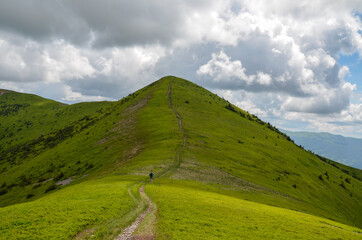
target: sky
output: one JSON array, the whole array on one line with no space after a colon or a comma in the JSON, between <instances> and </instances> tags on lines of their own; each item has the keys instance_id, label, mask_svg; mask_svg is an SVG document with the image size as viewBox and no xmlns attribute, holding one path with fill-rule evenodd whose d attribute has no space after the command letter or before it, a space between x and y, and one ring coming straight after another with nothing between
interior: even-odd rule
<instances>
[{"instance_id":1,"label":"sky","mask_svg":"<svg viewBox=\"0 0 362 240\"><path fill-rule=\"evenodd\" d=\"M0 88L36 94L48 98L67 103L86 101L117 100L167 75L173 75L187 79L204 87L264 120L282 129L301 131L328 132L341 135L362 138L362 0L302 0L298 1L280 0L141 0L134 1L117 0L59 0L55 1L35 0L0 0Z\"/></svg>"}]
</instances>

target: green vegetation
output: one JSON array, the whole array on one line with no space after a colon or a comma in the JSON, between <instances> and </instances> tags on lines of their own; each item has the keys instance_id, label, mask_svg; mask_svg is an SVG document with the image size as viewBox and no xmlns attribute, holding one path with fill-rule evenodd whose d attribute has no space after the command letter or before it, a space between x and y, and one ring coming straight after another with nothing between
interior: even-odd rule
<instances>
[{"instance_id":1,"label":"green vegetation","mask_svg":"<svg viewBox=\"0 0 362 240\"><path fill-rule=\"evenodd\" d=\"M255 201L309 213L339 221L354 226L362 227L362 186L360 181L341 169L326 163L316 156L295 145L289 138L268 124L234 106L206 90L186 81L178 80L173 85L173 102L183 119L184 127L188 133L188 146L183 158L183 162L173 178L193 180L220 185L220 188L227 188L240 191L259 192L261 197ZM318 176L327 172L330 178L321 182ZM356 184L349 184L344 181L349 177ZM187 105L184 100L190 101ZM362 172L356 168L356 172Z\"/></svg>"},{"instance_id":2,"label":"green vegetation","mask_svg":"<svg viewBox=\"0 0 362 240\"><path fill-rule=\"evenodd\" d=\"M196 182L163 180L147 187L147 192L154 200L159 208L158 239L303 239L307 240L312 239L361 239L361 230L329 220L307 214L276 207L255 203L250 201L246 201L234 196L229 196L214 192L212 188Z\"/></svg>"},{"instance_id":3,"label":"green vegetation","mask_svg":"<svg viewBox=\"0 0 362 240\"><path fill-rule=\"evenodd\" d=\"M15 239L28 235L44 239L65 239L69 238L88 239L93 235L95 239L111 239L136 218L138 214L147 208L147 203L137 189L145 183L149 170L153 169L156 174L154 184L146 185L145 190L154 202L154 208L135 233L140 236L153 234L160 239L322 239L356 239L361 236L362 218L362 171L342 165L315 155L295 145L289 137L276 128L212 93L188 81L173 77L166 77L116 102L85 103L66 105L32 95L7 92L0 96L0 213L2 221L0 225L0 237L11 236ZM182 118L183 125L188 137L183 150L183 133L179 126L179 120L169 105L167 94L172 81L172 105ZM179 159L176 153L182 149Z\"/></svg>"},{"instance_id":4,"label":"green vegetation","mask_svg":"<svg viewBox=\"0 0 362 240\"><path fill-rule=\"evenodd\" d=\"M121 218L134 208L134 203L127 191L128 187L134 183L129 177L126 181L119 177L113 177L94 181L85 182L62 190L37 200L27 203L15 205L0 209L1 226L0 231L0 239L39 239L39 235L43 239L66 239L71 237L75 237L78 233L82 233L84 229L101 223L117 221L119 223L118 227L126 226L131 222ZM95 233L97 237L101 239L108 233L105 225L102 230ZM133 177L133 181L138 180Z\"/></svg>"}]
</instances>

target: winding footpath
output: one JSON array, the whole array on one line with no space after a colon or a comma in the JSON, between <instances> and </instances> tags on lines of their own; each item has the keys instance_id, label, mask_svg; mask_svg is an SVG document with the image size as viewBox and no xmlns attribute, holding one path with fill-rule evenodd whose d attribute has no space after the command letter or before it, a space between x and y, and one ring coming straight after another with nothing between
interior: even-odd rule
<instances>
[{"instance_id":1,"label":"winding footpath","mask_svg":"<svg viewBox=\"0 0 362 240\"><path fill-rule=\"evenodd\" d=\"M131 225L124 229L123 233L116 238L114 239L117 240L129 240L133 238L132 235L133 233L146 216L147 215L152 211L152 202L148 196L144 193L144 184L139 190L141 195L143 195L146 199L148 203L148 207L146 211L140 214L140 215Z\"/></svg>"},{"instance_id":2,"label":"winding footpath","mask_svg":"<svg viewBox=\"0 0 362 240\"><path fill-rule=\"evenodd\" d=\"M150 214L153 208L153 203L144 191L144 184L139 190L141 197L143 196L147 201L148 202L148 206L147 210L140 214L138 218L129 226L123 230L123 233L116 237L115 240L129 240L136 239L136 238L132 236L137 227L138 227L147 215ZM178 119L178 123L180 128L183 133L183 145L177 152L176 160L174 164L167 169L163 174L158 175L158 177L165 174L170 172L180 166L181 161L182 159L181 154L185 148L186 147L186 143L188 136L184 128L183 129L182 119L179 113L173 108L171 94L172 84L172 80L169 85L168 94L168 100L169 106L173 111L177 117ZM145 238L148 239L153 239L153 236L149 236Z\"/></svg>"}]
</instances>

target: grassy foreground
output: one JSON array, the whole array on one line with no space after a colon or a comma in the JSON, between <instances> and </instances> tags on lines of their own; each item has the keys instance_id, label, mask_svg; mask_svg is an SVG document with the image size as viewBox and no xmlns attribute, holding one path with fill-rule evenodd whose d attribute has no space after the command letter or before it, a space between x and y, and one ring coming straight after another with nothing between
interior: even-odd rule
<instances>
[{"instance_id":1,"label":"grassy foreground","mask_svg":"<svg viewBox=\"0 0 362 240\"><path fill-rule=\"evenodd\" d=\"M0 239L69 239L74 237L79 234L82 235L83 230L98 224L117 222L118 227L127 226L132 219L121 219L135 207L135 203L128 192L128 188L140 180L140 177L128 177L126 181L123 177L109 177L103 179L84 182L61 190L37 200L31 202L9 206L4 208L0 208ZM103 239L110 234L107 229L107 224L96 230L95 237L99 239Z\"/></svg>"},{"instance_id":2,"label":"grassy foreground","mask_svg":"<svg viewBox=\"0 0 362 240\"><path fill-rule=\"evenodd\" d=\"M159 209L159 221L157 225L158 239L303 239L307 240L314 239L362 239L362 232L360 229L311 215L286 209L261 204L214 192L212 188L206 185L191 181L169 180L159 180L158 182L147 186L146 191L153 199L156 203Z\"/></svg>"}]
</instances>

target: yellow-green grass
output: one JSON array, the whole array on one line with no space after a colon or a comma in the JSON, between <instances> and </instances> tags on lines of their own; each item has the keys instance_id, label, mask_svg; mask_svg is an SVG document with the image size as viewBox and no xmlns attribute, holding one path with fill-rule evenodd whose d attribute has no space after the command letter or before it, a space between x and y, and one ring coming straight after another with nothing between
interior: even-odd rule
<instances>
[{"instance_id":1,"label":"yellow-green grass","mask_svg":"<svg viewBox=\"0 0 362 240\"><path fill-rule=\"evenodd\" d=\"M313 239L361 239L362 230L336 222L300 212L290 210L261 204L218 193L208 191L206 186L198 187L201 183L176 180L160 180L146 187L146 192L155 202L158 208L157 239L304 239L308 240Z\"/></svg>"},{"instance_id":2,"label":"yellow-green grass","mask_svg":"<svg viewBox=\"0 0 362 240\"><path fill-rule=\"evenodd\" d=\"M170 234L174 230L178 239L178 221L170 209L188 214L185 221L202 222L211 233L210 240L215 236L226 236L233 237L235 223L229 215L233 208L240 210L240 203L250 206L261 206L266 209L279 209L274 211L268 210L264 220L257 211L255 221L267 222L288 214L279 214L281 208L273 208L269 205L295 210L338 221L353 226L361 227L362 205L361 201L362 185L360 181L289 142L280 133L270 130L267 125L256 122L256 118L245 113L251 120L225 108L228 102L190 82L173 77L166 77L142 89L120 101L98 108L91 104L86 108L94 106L94 110L75 111L76 118L68 124L78 129L76 133L53 146L42 150L39 155L26 157L16 164L0 162L0 167L9 167L0 174L0 185L8 184L0 189L9 189L7 193L0 196L0 206L35 200L32 202L6 207L0 210L15 208L19 213L14 219L27 219L27 206L49 200L54 202L62 196L56 194L76 189L93 190L91 186L96 186L105 181L96 179L111 175L118 181L127 181L126 185L109 185L110 193L121 187L123 195L132 203L129 191L140 206L137 211L131 203L128 213L121 212L116 216L102 217L85 223L82 218L78 219L74 218L74 224L80 227L71 234L85 228L85 239L93 234L99 239L108 239L140 211L145 208L145 201L139 201L138 185L145 178L151 168L156 173L154 185L146 187L146 192L155 200L158 211L157 235L163 232ZM183 134L178 125L178 119L169 107L167 93L171 80L173 106L180 113L188 138L180 163L176 161L176 153L182 146ZM230 229L231 235L223 235L217 232L219 227L201 205L204 203L216 212L224 212L226 217L223 231ZM70 177L77 179L56 192L46 191L57 182ZM95 120L94 124L84 127L84 123L76 120L83 117L87 111L90 119ZM295 222L304 223L303 218L308 215L285 210L291 216L299 219ZM219 202L207 204L209 198L220 198L227 203L227 209ZM312 231L327 224L312 225L308 234L309 239L316 239ZM272 227L266 224L267 228L261 236L275 236ZM195 233L196 238L202 233L188 227L185 234ZM284 232L301 230L287 224ZM67 208L71 209L78 205L77 201L69 201ZM184 202L177 200L176 194L188 196ZM195 180L189 181L166 180L165 178ZM201 212L197 214L198 208L192 207L194 199L196 206L200 206ZM152 228L145 228L140 232L152 232ZM243 234L247 237L247 228L243 228ZM147 221L154 222L153 214ZM22 173L24 173L26 182L22 181ZM168 193L171 205L167 205ZM126 194L126 188L133 185ZM187 206L194 213L188 213ZM60 171L64 175L58 178ZM41 197L45 194L51 194L46 197ZM193 199L192 194L199 197ZM72 105L65 108L77 107ZM337 165L342 169L344 165ZM91 179L96 181L85 182ZM9 187L14 182L15 186ZM318 236L318 231L314 232Z\"/></svg>"},{"instance_id":3,"label":"yellow-green grass","mask_svg":"<svg viewBox=\"0 0 362 240\"><path fill-rule=\"evenodd\" d=\"M126 180L124 177L110 177L102 179L90 181L66 188L37 200L31 202L0 208L0 239L68 239L74 237L86 228L92 229L92 226L102 223L116 221L120 224L117 228L127 226L136 216L123 222L119 220L125 215L135 208L135 204L128 192L128 188L141 180L141 178L129 176ZM107 234L106 227L102 228L97 228L99 232L93 232L91 233L99 239L103 238L103 234Z\"/></svg>"},{"instance_id":4,"label":"yellow-green grass","mask_svg":"<svg viewBox=\"0 0 362 240\"><path fill-rule=\"evenodd\" d=\"M170 77L168 81L173 81L172 94L174 106L183 118L183 125L188 134L187 146L183 155L183 161L173 177L179 179L188 179L219 184L235 188L239 187L239 191L259 191L261 195L257 202L270 204L271 197L264 201L265 192L269 196L274 195L276 199L285 198L281 201L272 201L274 205L307 212L342 222L354 226L362 227L362 183L341 170L344 166L340 165L340 169L324 162L314 155L300 148L279 133L271 130L267 124L257 123L256 118L234 106L237 111L244 113L245 117L226 108L229 103L206 90L185 80Z\"/></svg>"},{"instance_id":5,"label":"yellow-green grass","mask_svg":"<svg viewBox=\"0 0 362 240\"><path fill-rule=\"evenodd\" d=\"M10 91L0 96L0 139L1 149L5 150L10 147L25 143L42 135L45 135L63 128L84 117L96 114L96 112L113 104L110 102L101 102L81 103L70 105L68 105L51 100L42 98L35 95L12 92Z\"/></svg>"},{"instance_id":6,"label":"yellow-green grass","mask_svg":"<svg viewBox=\"0 0 362 240\"><path fill-rule=\"evenodd\" d=\"M75 113L65 122L78 131L65 138L50 147L45 147L43 142L30 147L30 154L19 156L15 154L11 161L0 161L0 202L0 206L5 206L16 203L33 200L41 196L56 183L67 178L78 179L70 184L85 180L81 177L89 174L88 178L104 175L117 169L119 174L128 174L132 173L143 174L145 170L151 167L163 169L168 165L163 163L165 161L172 165L174 141L168 139L174 136L172 129L167 125L167 121L172 123L172 116L156 113L168 110L167 98L150 97L157 84L154 84L138 91L120 101L112 103L84 103L67 106L61 105L63 111L70 111ZM52 121L52 116L57 114L53 112L40 120L49 122L43 123L44 127L34 127L41 123L33 124L27 129L20 130L19 134L24 132L37 140L39 128L45 131L44 135L53 128L61 128L65 124L60 120L61 124ZM30 116L37 116L36 103L40 101L50 102L51 105L57 103L34 96L36 102L28 106ZM82 123L69 121L75 115L80 118L86 117L91 124L86 126ZM146 147L147 149L142 158L136 158ZM16 94L21 99L30 97L26 95ZM151 106L143 110L149 101ZM167 95L167 86L163 95ZM158 87L155 91L163 91ZM47 113L51 110L42 109ZM161 105L158 111L156 105ZM13 118L19 117L19 112ZM88 110L82 110L81 106ZM9 127L13 126L8 122ZM142 108L142 114L139 113ZM5 94L0 97L9 95Z\"/></svg>"}]
</instances>

